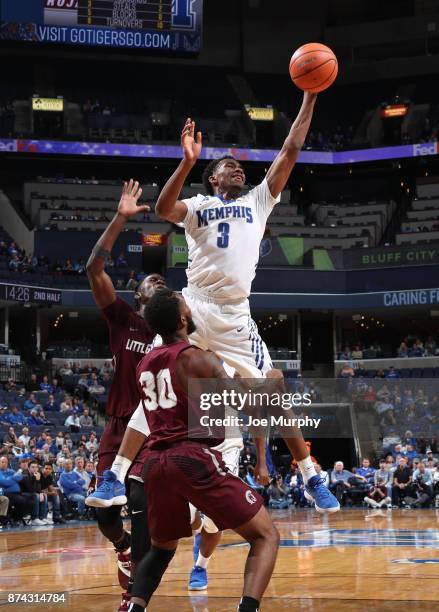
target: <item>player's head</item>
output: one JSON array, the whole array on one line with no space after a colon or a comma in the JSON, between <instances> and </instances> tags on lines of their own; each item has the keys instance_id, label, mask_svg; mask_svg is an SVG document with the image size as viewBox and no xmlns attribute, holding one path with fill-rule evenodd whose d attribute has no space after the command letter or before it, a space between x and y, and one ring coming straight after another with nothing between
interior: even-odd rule
<instances>
[{"instance_id":1,"label":"player's head","mask_svg":"<svg viewBox=\"0 0 439 612\"><path fill-rule=\"evenodd\" d=\"M145 305L158 288L159 289L166 287L166 283L164 278L159 274L153 273L155 274L150 274L144 278L142 282L139 285L135 293L135 298L138 310L142 305Z\"/></svg>"},{"instance_id":2,"label":"player's head","mask_svg":"<svg viewBox=\"0 0 439 612\"><path fill-rule=\"evenodd\" d=\"M240 162L235 159L231 156L224 156L224 157L211 161L205 169L202 178L205 189L209 195L222 194L238 194L243 188L245 184L245 174Z\"/></svg>"},{"instance_id":3,"label":"player's head","mask_svg":"<svg viewBox=\"0 0 439 612\"><path fill-rule=\"evenodd\" d=\"M192 318L191 312L183 297L167 288L163 288L156 291L145 306L144 313L145 320L153 333L160 335L163 339L175 337L177 335L185 336L194 332L196 328Z\"/></svg>"}]
</instances>

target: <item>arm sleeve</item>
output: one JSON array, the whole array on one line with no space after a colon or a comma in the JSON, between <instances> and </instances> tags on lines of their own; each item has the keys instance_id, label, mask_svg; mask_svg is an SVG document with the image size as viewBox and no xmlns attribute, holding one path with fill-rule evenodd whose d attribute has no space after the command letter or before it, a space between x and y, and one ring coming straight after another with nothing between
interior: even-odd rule
<instances>
[{"instance_id":1,"label":"arm sleeve","mask_svg":"<svg viewBox=\"0 0 439 612\"><path fill-rule=\"evenodd\" d=\"M275 204L279 203L280 199L280 193L276 198L272 196L266 178L258 185L252 189L250 193L255 200L256 204L256 209L258 216L266 220L270 214Z\"/></svg>"}]
</instances>

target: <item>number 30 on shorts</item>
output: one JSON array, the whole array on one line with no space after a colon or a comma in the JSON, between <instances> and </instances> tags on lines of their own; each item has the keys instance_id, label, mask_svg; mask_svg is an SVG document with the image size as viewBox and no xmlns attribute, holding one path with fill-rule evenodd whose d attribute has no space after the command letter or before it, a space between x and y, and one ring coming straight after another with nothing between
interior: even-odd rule
<instances>
[{"instance_id":1,"label":"number 30 on shorts","mask_svg":"<svg viewBox=\"0 0 439 612\"><path fill-rule=\"evenodd\" d=\"M142 372L140 376L140 382L145 396L144 405L149 411L153 411L159 408L166 409L174 407L177 403L177 399L172 386L171 378L169 369L167 368L159 371L156 377L149 371Z\"/></svg>"},{"instance_id":2,"label":"number 30 on shorts","mask_svg":"<svg viewBox=\"0 0 439 612\"><path fill-rule=\"evenodd\" d=\"M217 239L217 246L220 248L227 248L229 244L229 239L230 225L227 223L220 223L218 226L219 235Z\"/></svg>"}]
</instances>

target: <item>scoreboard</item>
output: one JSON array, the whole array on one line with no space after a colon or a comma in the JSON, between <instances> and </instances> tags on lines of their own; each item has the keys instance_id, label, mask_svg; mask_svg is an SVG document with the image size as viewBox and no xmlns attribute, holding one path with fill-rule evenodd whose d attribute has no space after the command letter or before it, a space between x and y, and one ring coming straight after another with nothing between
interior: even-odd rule
<instances>
[{"instance_id":1,"label":"scoreboard","mask_svg":"<svg viewBox=\"0 0 439 612\"><path fill-rule=\"evenodd\" d=\"M5 39L64 44L136 48L170 52L198 53L201 49L203 0L0 0L0 41Z\"/></svg>"},{"instance_id":2,"label":"scoreboard","mask_svg":"<svg viewBox=\"0 0 439 612\"><path fill-rule=\"evenodd\" d=\"M170 29L172 25L172 0L155 0L151 1L139 0L130 1L124 0L78 0L78 25L99 26L114 28L126 28L143 30L146 29Z\"/></svg>"}]
</instances>

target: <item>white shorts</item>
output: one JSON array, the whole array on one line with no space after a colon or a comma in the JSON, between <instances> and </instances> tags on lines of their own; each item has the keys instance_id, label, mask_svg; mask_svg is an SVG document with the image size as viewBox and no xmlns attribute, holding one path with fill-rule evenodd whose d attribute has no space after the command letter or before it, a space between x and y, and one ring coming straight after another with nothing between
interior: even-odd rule
<instances>
[{"instance_id":1,"label":"white shorts","mask_svg":"<svg viewBox=\"0 0 439 612\"><path fill-rule=\"evenodd\" d=\"M249 304L247 298L236 304L218 304L194 294L186 287L182 292L184 298L191 311L197 330L189 336L189 341L200 348L214 352L221 359L237 370L241 377L252 378L261 378L273 367L266 344L260 337L256 323L251 319Z\"/></svg>"}]
</instances>

